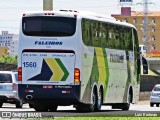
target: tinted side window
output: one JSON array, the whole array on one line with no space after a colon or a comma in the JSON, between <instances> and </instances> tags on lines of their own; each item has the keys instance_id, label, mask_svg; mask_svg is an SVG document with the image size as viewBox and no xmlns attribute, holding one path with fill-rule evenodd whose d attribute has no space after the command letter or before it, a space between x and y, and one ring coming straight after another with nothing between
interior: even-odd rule
<instances>
[{"instance_id":1,"label":"tinted side window","mask_svg":"<svg viewBox=\"0 0 160 120\"><path fill-rule=\"evenodd\" d=\"M138 84L140 81L139 75L140 73L140 65L141 67L140 62L140 54L139 50L140 46L139 48L138 36L137 32L134 28L133 30L133 34L134 42L134 53L135 61L135 65L137 72L136 70L137 74L137 79L136 77Z\"/></svg>"},{"instance_id":2,"label":"tinted side window","mask_svg":"<svg viewBox=\"0 0 160 120\"><path fill-rule=\"evenodd\" d=\"M97 21L86 19L82 19L82 36L84 44L88 46L99 47L109 48L113 49L128 50L133 50L133 45L132 32L132 28L127 28L123 26L113 24L109 23L108 23Z\"/></svg>"},{"instance_id":3,"label":"tinted side window","mask_svg":"<svg viewBox=\"0 0 160 120\"><path fill-rule=\"evenodd\" d=\"M90 20L83 19L82 22L82 38L85 45L90 46L92 45L92 31L93 27L90 21Z\"/></svg>"},{"instance_id":4,"label":"tinted side window","mask_svg":"<svg viewBox=\"0 0 160 120\"><path fill-rule=\"evenodd\" d=\"M125 28L125 44L126 42L125 46L126 44L126 49L129 50L133 50L133 44L132 33L132 29L128 28Z\"/></svg>"}]
</instances>

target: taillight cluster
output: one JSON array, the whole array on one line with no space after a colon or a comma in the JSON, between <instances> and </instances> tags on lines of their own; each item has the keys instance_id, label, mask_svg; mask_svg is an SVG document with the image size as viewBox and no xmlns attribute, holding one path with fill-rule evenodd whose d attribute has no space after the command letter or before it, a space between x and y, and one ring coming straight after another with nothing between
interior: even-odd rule
<instances>
[{"instance_id":1,"label":"taillight cluster","mask_svg":"<svg viewBox=\"0 0 160 120\"><path fill-rule=\"evenodd\" d=\"M13 90L18 90L18 85L15 83L13 83Z\"/></svg>"},{"instance_id":2,"label":"taillight cluster","mask_svg":"<svg viewBox=\"0 0 160 120\"><path fill-rule=\"evenodd\" d=\"M156 87L155 85L152 89L152 91L154 91Z\"/></svg>"},{"instance_id":3,"label":"taillight cluster","mask_svg":"<svg viewBox=\"0 0 160 120\"><path fill-rule=\"evenodd\" d=\"M75 68L74 75L74 80L75 84L79 84L80 82L80 70L77 68Z\"/></svg>"},{"instance_id":4,"label":"taillight cluster","mask_svg":"<svg viewBox=\"0 0 160 120\"><path fill-rule=\"evenodd\" d=\"M18 70L18 81L22 81L22 67L19 67Z\"/></svg>"}]
</instances>

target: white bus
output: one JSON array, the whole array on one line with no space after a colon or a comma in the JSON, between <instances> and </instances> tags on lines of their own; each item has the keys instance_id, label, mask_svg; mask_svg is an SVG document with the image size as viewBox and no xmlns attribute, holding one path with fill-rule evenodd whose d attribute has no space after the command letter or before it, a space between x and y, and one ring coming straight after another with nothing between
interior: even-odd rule
<instances>
[{"instance_id":1,"label":"white bus","mask_svg":"<svg viewBox=\"0 0 160 120\"><path fill-rule=\"evenodd\" d=\"M139 97L140 73L140 69L139 48L137 32L133 25L123 22L117 21L113 18L108 18L97 14L93 14L85 12L69 11L63 10L65 11L53 11L30 13L23 14L22 20L20 26L18 56L18 62L19 96L32 107L37 111L57 111L57 106L72 105L79 111L98 111L101 109L101 105L110 105L113 109L118 108L124 110L128 110L130 106L130 103L136 103Z\"/></svg>"}]
</instances>

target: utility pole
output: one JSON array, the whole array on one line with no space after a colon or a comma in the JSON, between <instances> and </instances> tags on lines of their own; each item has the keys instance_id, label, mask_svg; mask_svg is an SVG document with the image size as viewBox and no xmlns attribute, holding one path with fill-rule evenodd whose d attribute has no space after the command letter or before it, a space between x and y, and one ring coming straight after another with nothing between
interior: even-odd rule
<instances>
[{"instance_id":1,"label":"utility pole","mask_svg":"<svg viewBox=\"0 0 160 120\"><path fill-rule=\"evenodd\" d=\"M43 0L43 11L52 11L53 9L53 0Z\"/></svg>"},{"instance_id":2,"label":"utility pole","mask_svg":"<svg viewBox=\"0 0 160 120\"><path fill-rule=\"evenodd\" d=\"M147 49L148 52L149 50L149 46L150 48L149 43L149 36L150 38L149 34L148 23L148 0L143 0L144 10L144 16L143 29L142 37L143 37L145 41L144 42Z\"/></svg>"},{"instance_id":3,"label":"utility pole","mask_svg":"<svg viewBox=\"0 0 160 120\"><path fill-rule=\"evenodd\" d=\"M143 31L142 33L142 37L145 47L146 45L147 51L149 51L150 47L149 45L150 41L149 42L150 37L149 32L149 26L148 17L149 9L148 8L149 4L155 4L151 2L148 2L148 0L143 0L143 4L142 2L140 3L136 3L141 5L145 8L143 8L144 15L144 19L142 27Z\"/></svg>"}]
</instances>

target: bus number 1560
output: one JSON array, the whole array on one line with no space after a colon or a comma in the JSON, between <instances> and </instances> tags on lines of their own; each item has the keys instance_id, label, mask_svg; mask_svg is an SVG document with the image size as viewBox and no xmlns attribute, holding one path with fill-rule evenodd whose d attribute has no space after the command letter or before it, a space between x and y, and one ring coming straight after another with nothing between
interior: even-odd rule
<instances>
[{"instance_id":1,"label":"bus number 1560","mask_svg":"<svg viewBox=\"0 0 160 120\"><path fill-rule=\"evenodd\" d=\"M23 66L26 67L36 67L37 66L36 62L23 62Z\"/></svg>"}]
</instances>

